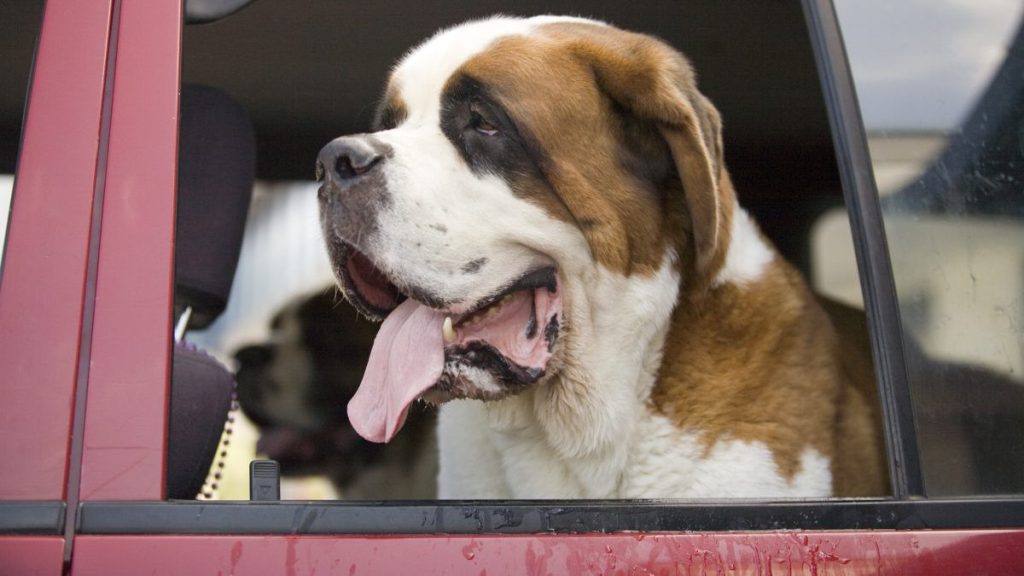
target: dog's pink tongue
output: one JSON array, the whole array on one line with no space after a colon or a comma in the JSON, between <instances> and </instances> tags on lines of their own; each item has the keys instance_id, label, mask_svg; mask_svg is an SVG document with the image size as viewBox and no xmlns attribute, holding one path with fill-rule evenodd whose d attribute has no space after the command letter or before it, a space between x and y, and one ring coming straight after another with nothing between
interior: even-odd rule
<instances>
[{"instance_id":1,"label":"dog's pink tongue","mask_svg":"<svg viewBox=\"0 0 1024 576\"><path fill-rule=\"evenodd\" d=\"M387 316L377 334L363 379L356 393L350 401L347 410L350 422L356 432L369 441L386 442L393 438L403 424L410 404L441 377L444 359L442 336L443 315L408 298Z\"/></svg>"}]
</instances>

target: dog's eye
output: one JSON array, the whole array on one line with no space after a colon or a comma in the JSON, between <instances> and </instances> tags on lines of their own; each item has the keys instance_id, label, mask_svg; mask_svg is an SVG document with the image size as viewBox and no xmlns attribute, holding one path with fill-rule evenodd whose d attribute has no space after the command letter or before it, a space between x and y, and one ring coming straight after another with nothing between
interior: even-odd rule
<instances>
[{"instance_id":1,"label":"dog's eye","mask_svg":"<svg viewBox=\"0 0 1024 576\"><path fill-rule=\"evenodd\" d=\"M499 132L499 128L484 119L477 111L471 111L470 123L470 127L479 133L488 136L496 136Z\"/></svg>"}]
</instances>

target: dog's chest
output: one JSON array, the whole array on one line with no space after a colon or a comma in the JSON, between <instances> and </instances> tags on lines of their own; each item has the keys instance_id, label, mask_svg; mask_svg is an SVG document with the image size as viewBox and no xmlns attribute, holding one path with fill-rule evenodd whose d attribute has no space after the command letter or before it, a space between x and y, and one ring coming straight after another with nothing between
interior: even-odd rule
<instances>
[{"instance_id":1,"label":"dog's chest","mask_svg":"<svg viewBox=\"0 0 1024 576\"><path fill-rule=\"evenodd\" d=\"M560 452L553 440L535 428L510 431L491 428L487 432L495 448L504 480L512 498L582 498L587 499L673 497L697 497L721 491L721 486L703 485L700 476L712 468L722 468L745 455L722 453L705 453L694 435L682 432L663 417L648 414L627 428L619 442L584 456L568 457Z\"/></svg>"},{"instance_id":2,"label":"dog's chest","mask_svg":"<svg viewBox=\"0 0 1024 576\"><path fill-rule=\"evenodd\" d=\"M446 415L442 409L442 430L456 423L462 434L448 434L447 446L442 446L442 458L449 461L442 468L442 497L487 498L613 499L622 498L716 498L827 496L831 493L830 461L810 448L804 453L797 474L787 478L780 473L767 446L762 443L723 438L708 446L699 433L681 430L663 415L648 413L615 445L584 457L565 457L537 427L495 426L481 403L465 403ZM479 433L465 434L465 424L489 424L477 429Z\"/></svg>"}]
</instances>

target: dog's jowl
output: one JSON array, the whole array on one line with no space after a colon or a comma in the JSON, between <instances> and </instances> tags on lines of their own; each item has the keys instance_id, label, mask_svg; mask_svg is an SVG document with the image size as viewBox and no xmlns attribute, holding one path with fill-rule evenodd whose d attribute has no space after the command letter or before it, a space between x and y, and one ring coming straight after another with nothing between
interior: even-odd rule
<instances>
[{"instance_id":1,"label":"dog's jowl","mask_svg":"<svg viewBox=\"0 0 1024 576\"><path fill-rule=\"evenodd\" d=\"M442 31L406 55L393 71L384 92L374 133L341 137L324 146L317 160L322 228L336 276L347 298L364 316L383 320L362 383L347 408L352 425L367 439L387 443L401 430L410 404L419 399L439 406L440 496L444 498L649 498L863 495L884 493L885 477L869 363L858 332L842 331L736 201L724 160L719 112L698 90L694 73L684 56L657 39L581 18L538 17L529 19L493 18Z\"/></svg>"}]
</instances>

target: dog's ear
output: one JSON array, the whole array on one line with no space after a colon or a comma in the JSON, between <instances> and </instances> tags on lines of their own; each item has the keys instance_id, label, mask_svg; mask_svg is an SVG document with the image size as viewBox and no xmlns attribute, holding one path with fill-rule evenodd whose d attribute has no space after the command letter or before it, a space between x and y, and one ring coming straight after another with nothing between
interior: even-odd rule
<instances>
[{"instance_id":1,"label":"dog's ear","mask_svg":"<svg viewBox=\"0 0 1024 576\"><path fill-rule=\"evenodd\" d=\"M694 73L689 63L680 53L653 37L600 26L574 26L571 48L575 56L589 65L601 90L617 104L641 120L654 123L669 146L683 186L692 224L693 246L696 272L708 274L724 252L733 206L733 192L724 171L720 115L708 99L698 92Z\"/></svg>"}]
</instances>

